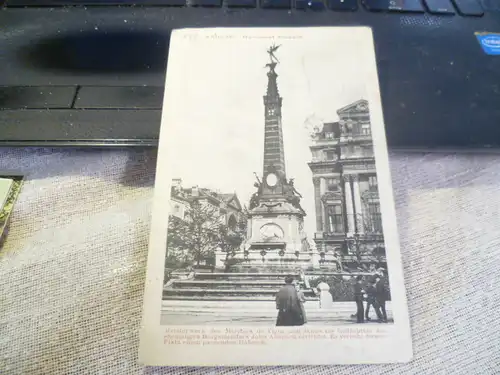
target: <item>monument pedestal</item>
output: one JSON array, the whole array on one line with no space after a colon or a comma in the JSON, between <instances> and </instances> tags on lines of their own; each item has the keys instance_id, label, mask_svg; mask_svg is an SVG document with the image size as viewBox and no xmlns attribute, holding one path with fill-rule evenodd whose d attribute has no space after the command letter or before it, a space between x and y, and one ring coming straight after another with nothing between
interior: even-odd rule
<instances>
[{"instance_id":1,"label":"monument pedestal","mask_svg":"<svg viewBox=\"0 0 500 375\"><path fill-rule=\"evenodd\" d=\"M256 249L247 251L237 252L233 258L238 259L238 260L233 267L242 270L272 270L275 272L296 271L300 269L305 270L312 269L314 264L312 260L313 256L313 252L288 252L276 249L260 250Z\"/></svg>"},{"instance_id":2,"label":"monument pedestal","mask_svg":"<svg viewBox=\"0 0 500 375\"><path fill-rule=\"evenodd\" d=\"M267 73L268 81L266 93L263 99L265 108L265 119L262 180L255 174L257 180L253 185L258 189L252 196L249 203L247 233L246 240L239 250L230 258L231 270L248 270L282 272L301 269L310 269L317 263L307 241L307 237L304 231L304 218L306 214L300 205L300 201L302 197L295 187L294 180L286 177L282 122L282 99L278 91L276 67L278 62L273 53L279 48L273 45L268 51L271 61L265 66L270 69Z\"/></svg>"},{"instance_id":3,"label":"monument pedestal","mask_svg":"<svg viewBox=\"0 0 500 375\"><path fill-rule=\"evenodd\" d=\"M306 235L303 230L305 214L299 206L293 205L284 195L274 195L270 194L259 197L257 205L250 210L249 215L247 239L240 251L234 254L235 264L240 269L248 268L263 269L267 268L275 270L284 269L311 269L315 265L313 252L309 247Z\"/></svg>"}]
</instances>

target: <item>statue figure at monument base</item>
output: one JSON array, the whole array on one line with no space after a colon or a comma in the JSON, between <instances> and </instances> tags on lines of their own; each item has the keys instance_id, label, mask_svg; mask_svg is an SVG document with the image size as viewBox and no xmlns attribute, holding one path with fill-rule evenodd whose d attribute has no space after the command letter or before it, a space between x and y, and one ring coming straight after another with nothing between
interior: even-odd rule
<instances>
[{"instance_id":1,"label":"statue figure at monument base","mask_svg":"<svg viewBox=\"0 0 500 375\"><path fill-rule=\"evenodd\" d=\"M318 284L317 289L317 294L319 294L319 305L321 309L325 309L332 308L333 306L333 298L330 292L330 287L326 282L322 281Z\"/></svg>"}]
</instances>

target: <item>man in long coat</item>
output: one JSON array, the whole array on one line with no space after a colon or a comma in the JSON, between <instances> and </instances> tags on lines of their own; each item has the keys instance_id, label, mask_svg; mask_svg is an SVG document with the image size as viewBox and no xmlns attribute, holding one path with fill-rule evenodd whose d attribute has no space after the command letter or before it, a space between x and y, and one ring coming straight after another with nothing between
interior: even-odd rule
<instances>
[{"instance_id":1,"label":"man in long coat","mask_svg":"<svg viewBox=\"0 0 500 375\"><path fill-rule=\"evenodd\" d=\"M278 311L276 326L299 326L304 324L304 316L303 316L299 298L296 288L293 284L293 277L287 276L285 279L285 285L279 291L276 296L276 307Z\"/></svg>"},{"instance_id":2,"label":"man in long coat","mask_svg":"<svg viewBox=\"0 0 500 375\"><path fill-rule=\"evenodd\" d=\"M386 286L387 281L384 276L377 275L376 278L376 282L375 286L376 290L376 299L380 308L380 310L382 315L382 319L385 323L386 322L388 321L386 309L386 302L388 298L387 284Z\"/></svg>"},{"instance_id":3,"label":"man in long coat","mask_svg":"<svg viewBox=\"0 0 500 375\"><path fill-rule=\"evenodd\" d=\"M357 319L357 323L364 323L364 313L363 296L364 292L363 285L362 283L363 279L361 275L358 275L355 280L356 280L354 286L353 284L354 294L354 299L356 303L357 311L355 315L356 319Z\"/></svg>"}]
</instances>

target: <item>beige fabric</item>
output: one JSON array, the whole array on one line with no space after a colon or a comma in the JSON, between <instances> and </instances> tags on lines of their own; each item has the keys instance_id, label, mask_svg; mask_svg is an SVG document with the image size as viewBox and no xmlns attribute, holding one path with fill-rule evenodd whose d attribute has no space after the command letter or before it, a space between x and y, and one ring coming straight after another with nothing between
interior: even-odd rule
<instances>
[{"instance_id":1,"label":"beige fabric","mask_svg":"<svg viewBox=\"0 0 500 375\"><path fill-rule=\"evenodd\" d=\"M312 374L498 374L500 335L498 322L500 274L497 269L500 259L500 155L432 155L391 153L391 162L414 341L415 359L412 364L383 366L197 369L179 368L143 368L136 363L155 161L155 150L92 150L0 149L0 169L26 173L28 177L11 218L9 236L1 252L0 265L0 374Z\"/></svg>"}]
</instances>

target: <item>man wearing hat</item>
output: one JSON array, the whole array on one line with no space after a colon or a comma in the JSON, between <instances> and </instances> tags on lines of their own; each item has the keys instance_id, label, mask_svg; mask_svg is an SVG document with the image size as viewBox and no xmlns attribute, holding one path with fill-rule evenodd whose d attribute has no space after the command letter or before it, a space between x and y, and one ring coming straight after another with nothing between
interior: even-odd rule
<instances>
[{"instance_id":1,"label":"man wearing hat","mask_svg":"<svg viewBox=\"0 0 500 375\"><path fill-rule=\"evenodd\" d=\"M375 277L375 296L381 312L383 321L387 323L386 302L388 299L387 278L383 275L377 274Z\"/></svg>"},{"instance_id":2,"label":"man wearing hat","mask_svg":"<svg viewBox=\"0 0 500 375\"><path fill-rule=\"evenodd\" d=\"M302 308L296 288L293 282L294 280L292 276L285 276L285 285L279 291L276 296L276 308L278 311L276 326L297 326L305 324L305 317L303 314Z\"/></svg>"},{"instance_id":3,"label":"man wearing hat","mask_svg":"<svg viewBox=\"0 0 500 375\"><path fill-rule=\"evenodd\" d=\"M364 313L363 296L364 292L363 285L362 283L363 279L361 275L356 276L356 281L354 285L354 297L356 304L357 310L356 315L357 323L364 323Z\"/></svg>"}]
</instances>

